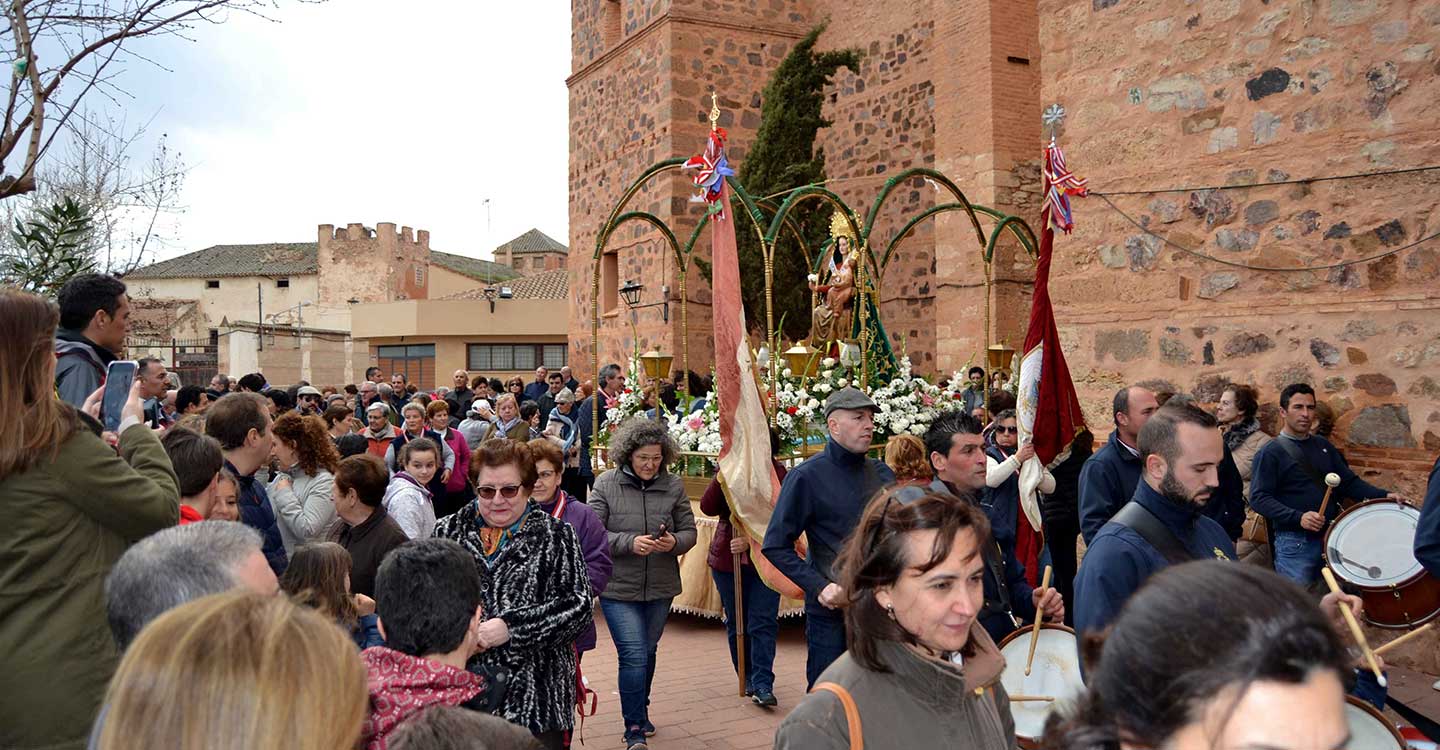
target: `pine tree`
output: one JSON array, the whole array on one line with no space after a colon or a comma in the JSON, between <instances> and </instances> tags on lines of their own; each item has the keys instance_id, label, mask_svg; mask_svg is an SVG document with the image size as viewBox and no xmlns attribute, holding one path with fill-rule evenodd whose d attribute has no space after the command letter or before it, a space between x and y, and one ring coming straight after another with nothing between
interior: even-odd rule
<instances>
[{"instance_id":1,"label":"pine tree","mask_svg":"<svg viewBox=\"0 0 1440 750\"><path fill-rule=\"evenodd\" d=\"M862 53L857 49L815 52L814 47L825 27L822 23L803 38L779 65L762 93L762 122L738 174L741 185L756 199L825 180L823 149L814 148L818 130L831 124L821 116L824 88L841 66L856 71ZM788 229L778 236L774 256L774 319L784 338L797 339L807 336L810 319L810 302L805 255ZM757 280L741 286L750 330L766 330L763 256L758 238L746 219L737 224L737 240L741 278ZM806 202L788 214L801 228L813 257L827 240L832 209L827 203L812 200ZM784 194L772 199L776 208L784 200ZM773 213L764 210L767 220Z\"/></svg>"}]
</instances>

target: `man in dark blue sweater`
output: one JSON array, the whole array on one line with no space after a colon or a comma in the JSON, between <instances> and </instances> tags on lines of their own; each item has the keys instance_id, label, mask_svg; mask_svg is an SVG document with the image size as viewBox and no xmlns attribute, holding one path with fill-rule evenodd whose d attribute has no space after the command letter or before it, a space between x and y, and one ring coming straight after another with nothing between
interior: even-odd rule
<instances>
[{"instance_id":1,"label":"man in dark blue sweater","mask_svg":"<svg viewBox=\"0 0 1440 750\"><path fill-rule=\"evenodd\" d=\"M1079 504L1081 532L1088 546L1102 527L1133 495L1141 474L1141 462L1138 447L1138 434L1147 420L1159 407L1155 394L1141 386L1129 386L1119 390L1113 398L1112 409L1115 428L1106 444L1089 458L1081 471L1079 482Z\"/></svg>"},{"instance_id":2,"label":"man in dark blue sweater","mask_svg":"<svg viewBox=\"0 0 1440 750\"><path fill-rule=\"evenodd\" d=\"M856 527L865 507L878 491L894 481L894 474L883 462L866 457L874 431L873 415L879 409L862 391L849 387L834 392L826 401L825 412L829 437L824 450L787 473L763 542L763 553L782 574L805 591L807 658L807 688L813 686L820 674L846 650L845 625L839 609L846 595L835 580L839 573L831 569L849 533ZM803 532L808 539L807 560L801 560L793 545Z\"/></svg>"},{"instance_id":3,"label":"man in dark blue sweater","mask_svg":"<svg viewBox=\"0 0 1440 750\"><path fill-rule=\"evenodd\" d=\"M218 400L206 413L206 433L220 442L227 468L238 480L240 521L262 533L263 553L277 577L283 575L288 563L277 521L263 483L253 477L270 456L272 443L271 420L268 411L268 400L258 393L231 393Z\"/></svg>"},{"instance_id":4,"label":"man in dark blue sweater","mask_svg":"<svg viewBox=\"0 0 1440 750\"><path fill-rule=\"evenodd\" d=\"M1399 496L1372 485L1357 476L1349 467L1342 454L1325 437L1310 434L1315 418L1316 398L1311 386L1300 383L1287 386L1281 393L1280 403L1285 423L1279 437L1263 446L1256 454L1252 467L1250 506L1268 520L1274 552L1275 570L1306 587L1316 581L1322 561L1323 534L1327 524L1341 512L1341 497L1364 499L1386 498L1401 500ZM1332 494L1323 517L1319 511L1325 493L1323 478L1328 473L1336 473L1342 481ZM1309 471L1291 456L1291 449L1303 457L1313 471Z\"/></svg>"},{"instance_id":5,"label":"man in dark blue sweater","mask_svg":"<svg viewBox=\"0 0 1440 750\"><path fill-rule=\"evenodd\" d=\"M1424 504L1422 507L1414 544L1415 557L1431 575L1440 577L1440 457L1436 462L1429 477Z\"/></svg>"},{"instance_id":6,"label":"man in dark blue sweater","mask_svg":"<svg viewBox=\"0 0 1440 750\"><path fill-rule=\"evenodd\" d=\"M1150 418L1140 432L1138 440L1144 471L1130 502L1152 516L1177 545L1177 553L1188 559L1235 559L1234 545L1220 525L1200 512L1219 486L1218 467L1224 456L1222 437L1214 417L1192 405L1161 408ZM1134 527L1117 519L1104 524L1089 546L1077 576L1075 626L1079 634L1101 630L1113 620L1129 597L1154 573L1175 562Z\"/></svg>"}]
</instances>

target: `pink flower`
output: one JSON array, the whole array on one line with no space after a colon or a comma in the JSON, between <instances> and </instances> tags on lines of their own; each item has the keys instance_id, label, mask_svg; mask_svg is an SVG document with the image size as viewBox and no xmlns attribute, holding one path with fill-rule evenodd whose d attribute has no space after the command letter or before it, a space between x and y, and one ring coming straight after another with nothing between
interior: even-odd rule
<instances>
[{"instance_id":1,"label":"pink flower","mask_svg":"<svg viewBox=\"0 0 1440 750\"><path fill-rule=\"evenodd\" d=\"M704 425L702 417L697 413L697 414L691 416L686 422L687 428L693 431L698 431L702 429Z\"/></svg>"}]
</instances>

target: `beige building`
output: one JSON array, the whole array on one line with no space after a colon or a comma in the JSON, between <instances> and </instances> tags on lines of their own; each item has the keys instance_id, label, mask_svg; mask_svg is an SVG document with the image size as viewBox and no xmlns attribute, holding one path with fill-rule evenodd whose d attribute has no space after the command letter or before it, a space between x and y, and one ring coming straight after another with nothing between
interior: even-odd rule
<instances>
[{"instance_id":1,"label":"beige building","mask_svg":"<svg viewBox=\"0 0 1440 750\"><path fill-rule=\"evenodd\" d=\"M565 268L568 255L568 247L536 229L531 229L518 237L497 247L494 253L496 261L512 268L521 275L531 275Z\"/></svg>"},{"instance_id":2,"label":"beige building","mask_svg":"<svg viewBox=\"0 0 1440 750\"><path fill-rule=\"evenodd\" d=\"M186 383L206 380L216 371L236 374L259 371L278 384L298 380L338 384L356 382L378 355L351 335L352 308L363 305L452 296L517 276L509 265L431 250L428 232L381 222L372 229L359 224L318 226L316 242L219 245L140 268L124 277L143 323L132 330L130 347L134 356L155 355L187 372Z\"/></svg>"},{"instance_id":3,"label":"beige building","mask_svg":"<svg viewBox=\"0 0 1440 750\"><path fill-rule=\"evenodd\" d=\"M368 343L375 362L386 376L401 371L422 388L451 385L451 375L457 370L503 379L517 374L529 381L535 368L542 365L555 369L567 364L569 315L568 274L563 268L498 284L475 288L440 299L417 299L353 306L351 335Z\"/></svg>"}]
</instances>

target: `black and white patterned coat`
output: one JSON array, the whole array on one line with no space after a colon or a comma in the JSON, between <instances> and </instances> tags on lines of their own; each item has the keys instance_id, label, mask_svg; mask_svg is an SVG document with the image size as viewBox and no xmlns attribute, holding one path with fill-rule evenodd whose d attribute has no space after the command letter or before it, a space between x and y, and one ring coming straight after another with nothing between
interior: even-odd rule
<instances>
[{"instance_id":1,"label":"black and white patterned coat","mask_svg":"<svg viewBox=\"0 0 1440 750\"><path fill-rule=\"evenodd\" d=\"M481 579L481 594L484 619L497 617L504 621L511 637L505 644L478 654L472 659L492 669L509 670L510 681L500 714L509 721L537 732L572 729L576 681L575 638L593 621L590 587L581 546L573 529L530 504L526 521L490 564L484 559L477 502L471 502L462 510L437 522L433 536L456 540L474 556Z\"/></svg>"}]
</instances>

